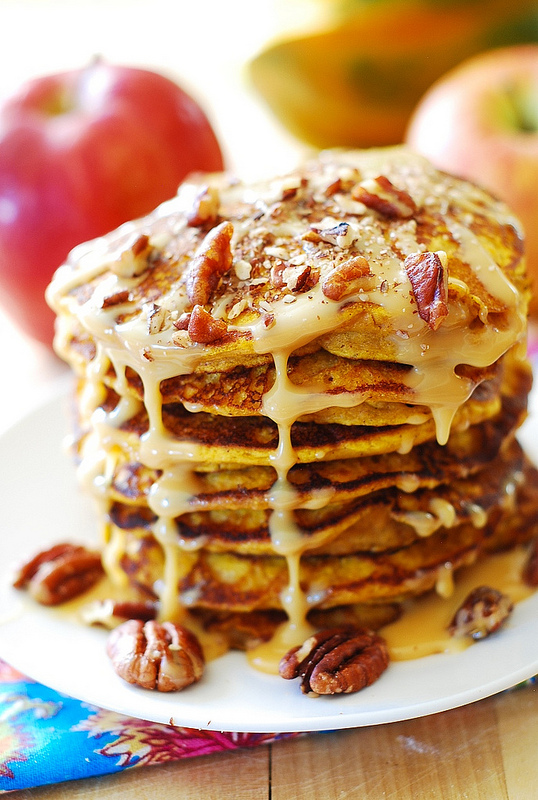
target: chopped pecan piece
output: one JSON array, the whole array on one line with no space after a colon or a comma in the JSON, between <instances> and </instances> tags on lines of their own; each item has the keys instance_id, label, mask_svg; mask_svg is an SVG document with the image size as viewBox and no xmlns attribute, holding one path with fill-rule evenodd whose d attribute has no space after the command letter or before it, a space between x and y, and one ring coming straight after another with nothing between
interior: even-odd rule
<instances>
[{"instance_id":1,"label":"chopped pecan piece","mask_svg":"<svg viewBox=\"0 0 538 800\"><path fill-rule=\"evenodd\" d=\"M123 623L109 634L107 645L107 653L111 660L117 674L126 681L144 688L163 692L178 691L199 680L203 674L204 664L204 656L199 642L195 635L187 629L170 622L158 623L152 620L146 621L132 619Z\"/></svg>"},{"instance_id":2,"label":"chopped pecan piece","mask_svg":"<svg viewBox=\"0 0 538 800\"><path fill-rule=\"evenodd\" d=\"M301 240L311 242L317 244L323 240L320 234L317 230L311 228L301 235Z\"/></svg>"},{"instance_id":3,"label":"chopped pecan piece","mask_svg":"<svg viewBox=\"0 0 538 800\"><path fill-rule=\"evenodd\" d=\"M281 193L280 197L281 201L287 201L296 197L299 191L308 185L308 179L297 175L294 176L290 176L281 182Z\"/></svg>"},{"instance_id":4,"label":"chopped pecan piece","mask_svg":"<svg viewBox=\"0 0 538 800\"><path fill-rule=\"evenodd\" d=\"M285 262L281 262L272 267L270 276L271 284L276 288L282 288L287 287L292 293L302 293L310 290L319 281L319 271L313 268L309 265L291 265Z\"/></svg>"},{"instance_id":5,"label":"chopped pecan piece","mask_svg":"<svg viewBox=\"0 0 538 800\"><path fill-rule=\"evenodd\" d=\"M476 640L484 638L498 630L509 617L513 609L513 603L509 597L496 589L486 586L480 586L473 590L466 598L455 614L448 628L450 634L455 637L468 636Z\"/></svg>"},{"instance_id":6,"label":"chopped pecan piece","mask_svg":"<svg viewBox=\"0 0 538 800\"><path fill-rule=\"evenodd\" d=\"M199 343L211 343L223 337L227 331L227 323L222 319L216 319L200 305L195 305L190 315L187 327L188 334L193 341Z\"/></svg>"},{"instance_id":7,"label":"chopped pecan piece","mask_svg":"<svg viewBox=\"0 0 538 800\"><path fill-rule=\"evenodd\" d=\"M308 291L315 285L317 276L312 270L312 266L308 265L299 271L299 273L296 277L290 290L295 293L300 293Z\"/></svg>"},{"instance_id":8,"label":"chopped pecan piece","mask_svg":"<svg viewBox=\"0 0 538 800\"><path fill-rule=\"evenodd\" d=\"M190 226L199 227L206 225L215 225L218 219L220 204L220 194L216 186L204 186L194 199L193 206L186 220Z\"/></svg>"},{"instance_id":9,"label":"chopped pecan piece","mask_svg":"<svg viewBox=\"0 0 538 800\"><path fill-rule=\"evenodd\" d=\"M49 606L61 604L82 594L98 582L104 574L99 553L87 550L85 547L63 542L39 553L19 569L13 581L14 588L26 589L38 603Z\"/></svg>"},{"instance_id":10,"label":"chopped pecan piece","mask_svg":"<svg viewBox=\"0 0 538 800\"><path fill-rule=\"evenodd\" d=\"M354 186L351 192L352 197L378 213L389 218L406 218L412 216L416 211L415 203L407 191L399 189L385 176L381 175L374 179L367 180Z\"/></svg>"},{"instance_id":11,"label":"chopped pecan piece","mask_svg":"<svg viewBox=\"0 0 538 800\"><path fill-rule=\"evenodd\" d=\"M81 614L83 621L89 625L99 625L111 629L123 622L132 619L147 621L155 619L157 612L157 603L154 601L120 601L109 598L104 600L98 600L87 605L83 608Z\"/></svg>"},{"instance_id":12,"label":"chopped pecan piece","mask_svg":"<svg viewBox=\"0 0 538 800\"><path fill-rule=\"evenodd\" d=\"M342 178L338 177L332 181L325 187L324 191L325 197L331 197L343 190L343 182Z\"/></svg>"},{"instance_id":13,"label":"chopped pecan piece","mask_svg":"<svg viewBox=\"0 0 538 800\"><path fill-rule=\"evenodd\" d=\"M150 266L150 258L154 251L154 249L150 243L148 235L140 234L131 245L122 252L120 257L110 265L110 269L117 275L124 278L132 278L137 277L144 273Z\"/></svg>"},{"instance_id":14,"label":"chopped pecan piece","mask_svg":"<svg viewBox=\"0 0 538 800\"><path fill-rule=\"evenodd\" d=\"M172 323L174 328L179 331L185 331L188 329L188 325L190 320L191 314L190 312L183 312L179 317L179 318Z\"/></svg>"},{"instance_id":15,"label":"chopped pecan piece","mask_svg":"<svg viewBox=\"0 0 538 800\"><path fill-rule=\"evenodd\" d=\"M348 248L353 242L356 237L356 235L348 222L341 222L329 228L320 228L316 226L313 226L313 231L318 234L322 241L335 245L343 249Z\"/></svg>"},{"instance_id":16,"label":"chopped pecan piece","mask_svg":"<svg viewBox=\"0 0 538 800\"><path fill-rule=\"evenodd\" d=\"M302 678L301 688L303 693L330 694L357 692L375 682L387 668L389 661L388 649L384 639L369 630L353 628L333 628L317 632L305 641L303 645L293 648L280 660L279 673L284 679Z\"/></svg>"},{"instance_id":17,"label":"chopped pecan piece","mask_svg":"<svg viewBox=\"0 0 538 800\"><path fill-rule=\"evenodd\" d=\"M538 540L535 539L531 542L527 558L523 571L523 581L529 586L534 587L538 587Z\"/></svg>"},{"instance_id":18,"label":"chopped pecan piece","mask_svg":"<svg viewBox=\"0 0 538 800\"><path fill-rule=\"evenodd\" d=\"M337 301L358 291L366 289L365 279L371 277L368 261L362 256L354 256L333 268L325 277L322 282L322 292L327 298Z\"/></svg>"},{"instance_id":19,"label":"chopped pecan piece","mask_svg":"<svg viewBox=\"0 0 538 800\"><path fill-rule=\"evenodd\" d=\"M130 294L129 290L125 289L126 290L121 290L105 297L103 299L101 307L104 311L108 308L117 306L125 303L130 300Z\"/></svg>"},{"instance_id":20,"label":"chopped pecan piece","mask_svg":"<svg viewBox=\"0 0 538 800\"><path fill-rule=\"evenodd\" d=\"M233 262L233 256L231 248L231 241L233 233L233 225L229 222L225 221L211 230L206 236L191 261L186 271L186 289L189 299L193 305L204 305L208 303L222 276L230 270Z\"/></svg>"},{"instance_id":21,"label":"chopped pecan piece","mask_svg":"<svg viewBox=\"0 0 538 800\"><path fill-rule=\"evenodd\" d=\"M160 332L165 327L166 315L166 310L162 307L155 303L148 303L145 307L148 325L148 333L153 334Z\"/></svg>"},{"instance_id":22,"label":"chopped pecan piece","mask_svg":"<svg viewBox=\"0 0 538 800\"><path fill-rule=\"evenodd\" d=\"M443 321L448 315L448 272L446 266L438 253L426 252L410 254L404 261L404 267L408 275L416 302L419 316L423 319L432 330L437 330Z\"/></svg>"}]
</instances>

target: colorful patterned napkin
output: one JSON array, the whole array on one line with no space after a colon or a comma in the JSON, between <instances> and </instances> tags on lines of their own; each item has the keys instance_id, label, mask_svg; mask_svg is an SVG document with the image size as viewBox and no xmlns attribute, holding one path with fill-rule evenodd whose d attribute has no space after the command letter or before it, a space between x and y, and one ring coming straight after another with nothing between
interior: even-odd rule
<instances>
[{"instance_id":1,"label":"colorful patterned napkin","mask_svg":"<svg viewBox=\"0 0 538 800\"><path fill-rule=\"evenodd\" d=\"M247 748L304 735L299 733L226 733L215 731L204 731L149 722L102 709L59 693L27 678L0 660L0 793L118 772L131 768L168 762L242 748ZM520 686L536 682L535 677Z\"/></svg>"},{"instance_id":2,"label":"colorful patterned napkin","mask_svg":"<svg viewBox=\"0 0 538 800\"><path fill-rule=\"evenodd\" d=\"M279 734L227 733L189 729L144 721L101 709L63 695L25 677L0 660L0 793L64 781L120 772L128 768L164 763L181 759L259 745L301 735L296 733Z\"/></svg>"}]
</instances>

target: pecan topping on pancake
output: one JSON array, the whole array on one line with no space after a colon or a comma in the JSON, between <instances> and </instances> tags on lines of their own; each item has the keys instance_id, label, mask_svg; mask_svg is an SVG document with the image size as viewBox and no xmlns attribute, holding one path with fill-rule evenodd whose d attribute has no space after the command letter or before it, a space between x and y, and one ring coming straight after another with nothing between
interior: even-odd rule
<instances>
[{"instance_id":1,"label":"pecan topping on pancake","mask_svg":"<svg viewBox=\"0 0 538 800\"><path fill-rule=\"evenodd\" d=\"M233 262L233 256L231 248L231 240L233 232L233 225L229 222L224 222L211 230L204 239L197 252L191 261L186 273L186 288L189 299L193 305L204 305L208 303L222 276L230 270Z\"/></svg>"},{"instance_id":2,"label":"pecan topping on pancake","mask_svg":"<svg viewBox=\"0 0 538 800\"><path fill-rule=\"evenodd\" d=\"M415 203L408 192L399 189L385 176L381 175L374 179L367 180L355 186L351 192L352 197L371 209L388 218L404 218L412 216L416 209Z\"/></svg>"},{"instance_id":3,"label":"pecan topping on pancake","mask_svg":"<svg viewBox=\"0 0 538 800\"><path fill-rule=\"evenodd\" d=\"M337 301L360 290L365 278L370 277L370 271L368 261L362 256L355 256L343 262L329 272L322 282L322 291L326 298Z\"/></svg>"},{"instance_id":4,"label":"pecan topping on pancake","mask_svg":"<svg viewBox=\"0 0 538 800\"><path fill-rule=\"evenodd\" d=\"M404 266L411 284L417 305L419 315L428 325L433 330L437 330L443 321L448 315L448 275L447 270L438 253L425 252L411 254L405 259Z\"/></svg>"},{"instance_id":5,"label":"pecan topping on pancake","mask_svg":"<svg viewBox=\"0 0 538 800\"><path fill-rule=\"evenodd\" d=\"M196 227L200 226L210 226L217 223L220 204L220 195L217 187L211 186L204 186L194 200L193 207L187 218L188 225Z\"/></svg>"},{"instance_id":6,"label":"pecan topping on pancake","mask_svg":"<svg viewBox=\"0 0 538 800\"><path fill-rule=\"evenodd\" d=\"M192 341L200 343L209 343L217 340L223 337L227 331L227 326L224 320L213 318L201 305L195 305L190 315L187 327L187 330Z\"/></svg>"}]
</instances>

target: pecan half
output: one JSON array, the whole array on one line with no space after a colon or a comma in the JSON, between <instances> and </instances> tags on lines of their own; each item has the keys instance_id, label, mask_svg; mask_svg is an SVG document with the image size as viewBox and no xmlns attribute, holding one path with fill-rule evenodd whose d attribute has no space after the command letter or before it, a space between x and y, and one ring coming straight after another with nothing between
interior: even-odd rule
<instances>
[{"instance_id":1,"label":"pecan half","mask_svg":"<svg viewBox=\"0 0 538 800\"><path fill-rule=\"evenodd\" d=\"M538 539L532 539L528 553L526 563L525 563L522 576L525 583L529 586L534 587L538 587Z\"/></svg>"},{"instance_id":2,"label":"pecan half","mask_svg":"<svg viewBox=\"0 0 538 800\"><path fill-rule=\"evenodd\" d=\"M389 661L388 649L383 638L366 629L346 628L333 628L318 632L305 641L303 645L291 649L281 660L278 673L285 679L302 678L301 687L303 693L330 694L357 692L375 682L387 668Z\"/></svg>"},{"instance_id":3,"label":"pecan half","mask_svg":"<svg viewBox=\"0 0 538 800\"><path fill-rule=\"evenodd\" d=\"M355 256L341 263L330 271L323 280L321 286L322 292L327 298L337 301L358 291L367 289L365 283L365 279L371 277L368 261L362 256Z\"/></svg>"},{"instance_id":4,"label":"pecan half","mask_svg":"<svg viewBox=\"0 0 538 800\"><path fill-rule=\"evenodd\" d=\"M197 227L208 225L214 225L218 219L220 204L220 193L216 186L204 186L194 199L193 206L188 215L187 221L190 226Z\"/></svg>"},{"instance_id":5,"label":"pecan half","mask_svg":"<svg viewBox=\"0 0 538 800\"><path fill-rule=\"evenodd\" d=\"M195 305L190 315L187 327L188 334L193 341L199 343L211 343L223 337L227 331L227 325L224 320L215 318L200 305Z\"/></svg>"},{"instance_id":6,"label":"pecan half","mask_svg":"<svg viewBox=\"0 0 538 800\"><path fill-rule=\"evenodd\" d=\"M457 637L469 636L476 640L484 638L498 630L505 623L513 609L513 603L509 597L496 589L486 586L479 586L470 593L456 612L448 628L450 635Z\"/></svg>"},{"instance_id":7,"label":"pecan half","mask_svg":"<svg viewBox=\"0 0 538 800\"><path fill-rule=\"evenodd\" d=\"M420 318L424 320L432 330L437 330L443 321L448 315L448 272L446 267L438 253L426 252L410 254L404 261L404 267L410 281Z\"/></svg>"},{"instance_id":8,"label":"pecan half","mask_svg":"<svg viewBox=\"0 0 538 800\"><path fill-rule=\"evenodd\" d=\"M107 644L107 653L111 660L117 674L127 682L144 688L163 692L178 691L199 680L203 674L204 664L204 656L199 642L195 635L187 629L171 622L158 623L151 620L146 622L132 619L122 624L110 633Z\"/></svg>"},{"instance_id":9,"label":"pecan half","mask_svg":"<svg viewBox=\"0 0 538 800\"><path fill-rule=\"evenodd\" d=\"M233 233L233 226L230 222L226 221L213 228L206 236L190 262L186 272L186 289L189 299L193 305L204 305L208 303L222 276L230 270L233 262L233 256L231 248L231 240Z\"/></svg>"},{"instance_id":10,"label":"pecan half","mask_svg":"<svg viewBox=\"0 0 538 800\"><path fill-rule=\"evenodd\" d=\"M385 176L381 175L374 179L367 180L355 185L351 191L351 196L369 208L389 218L406 218L412 216L416 211L416 206L414 201L407 191L399 189Z\"/></svg>"},{"instance_id":11,"label":"pecan half","mask_svg":"<svg viewBox=\"0 0 538 800\"><path fill-rule=\"evenodd\" d=\"M82 594L98 582L104 574L99 553L88 550L84 547L67 543L61 543L39 553L19 568L13 582L14 588L27 589L31 596L39 603L48 606L61 604Z\"/></svg>"}]
</instances>

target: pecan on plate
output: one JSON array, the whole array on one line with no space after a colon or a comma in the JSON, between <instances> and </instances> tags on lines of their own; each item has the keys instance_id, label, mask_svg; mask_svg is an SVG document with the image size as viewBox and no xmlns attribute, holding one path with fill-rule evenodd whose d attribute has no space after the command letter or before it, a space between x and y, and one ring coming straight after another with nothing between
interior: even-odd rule
<instances>
[{"instance_id":1,"label":"pecan on plate","mask_svg":"<svg viewBox=\"0 0 538 800\"><path fill-rule=\"evenodd\" d=\"M302 678L301 687L303 693L314 693L320 695L357 692L375 682L387 668L389 661L388 649L384 639L373 632L365 629L349 628L332 628L315 633L301 645L290 650L281 660L278 673L285 679Z\"/></svg>"},{"instance_id":2,"label":"pecan on plate","mask_svg":"<svg viewBox=\"0 0 538 800\"><path fill-rule=\"evenodd\" d=\"M128 683L137 685L143 688L163 692L178 691L201 679L204 667L204 656L198 640L194 634L187 629L171 622L144 621L131 619L123 623L109 634L107 645L107 653L117 674Z\"/></svg>"},{"instance_id":3,"label":"pecan on plate","mask_svg":"<svg viewBox=\"0 0 538 800\"><path fill-rule=\"evenodd\" d=\"M31 596L41 604L50 606L61 604L82 594L98 582L104 574L100 554L81 546L68 543L61 543L39 553L19 568L13 580L13 587L20 589L27 589Z\"/></svg>"},{"instance_id":4,"label":"pecan on plate","mask_svg":"<svg viewBox=\"0 0 538 800\"><path fill-rule=\"evenodd\" d=\"M433 330L437 330L443 321L448 315L448 274L446 266L446 257L443 253L439 254L435 252L419 252L407 256L404 262L404 267L410 282L416 302L419 316Z\"/></svg>"},{"instance_id":5,"label":"pecan on plate","mask_svg":"<svg viewBox=\"0 0 538 800\"><path fill-rule=\"evenodd\" d=\"M482 639L495 632L503 625L510 615L513 609L513 604L509 597L496 589L486 586L480 586L470 592L456 612L448 628L449 633L455 637L461 637L468 636L476 640Z\"/></svg>"}]
</instances>

